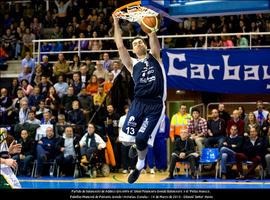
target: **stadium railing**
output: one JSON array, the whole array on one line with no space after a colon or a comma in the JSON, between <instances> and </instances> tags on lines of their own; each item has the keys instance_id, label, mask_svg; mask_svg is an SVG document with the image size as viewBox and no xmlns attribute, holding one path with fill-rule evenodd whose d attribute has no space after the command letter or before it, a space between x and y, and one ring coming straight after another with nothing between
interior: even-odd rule
<instances>
[{"instance_id":1,"label":"stadium railing","mask_svg":"<svg viewBox=\"0 0 270 200\"><path fill-rule=\"evenodd\" d=\"M109 52L107 53L113 52L115 53L119 51L117 49L95 50L82 50L81 47L81 41L91 41L95 40L108 41L114 41L114 37L106 37L102 38L81 38L59 39L47 39L33 40L34 46L33 50L33 54L37 61L38 62L40 62L41 55L46 54L51 54L66 53L70 54L71 53L77 53L80 57L82 53L96 53ZM203 47L190 47L184 48L168 47L171 49L225 49L228 47L212 47L208 45L211 37L212 38L213 38L217 36L221 37L222 36L238 36L236 35L244 36L248 36L249 43L247 47L235 46L231 48L250 48L248 49L257 48L269 48L270 46L270 45L261 45L257 46L252 44L254 38L259 36L270 37L270 32L251 32L247 33L229 33L207 34L201 34L179 35L161 35L157 37L161 40L161 49L166 48L167 44L166 43L166 39L192 38L198 38L203 37L204 39L204 43ZM45 42L71 42L73 41L77 42L77 45L78 49L74 51L47 52L40 52L42 43ZM135 37L123 37L124 42L127 40L133 39ZM132 48L127 50L132 51ZM143 38L147 38L145 35Z\"/></svg>"},{"instance_id":2,"label":"stadium railing","mask_svg":"<svg viewBox=\"0 0 270 200\"><path fill-rule=\"evenodd\" d=\"M231 114L234 109L238 109L238 106L242 106L246 109L245 110L246 113L255 111L256 109L256 102L218 102L216 103L211 103L207 104L206 109L206 119L209 119L211 117L210 114L210 109L216 109L220 103L224 104L226 111L229 111ZM270 103L270 102L263 102L263 105L269 107Z\"/></svg>"}]
</instances>

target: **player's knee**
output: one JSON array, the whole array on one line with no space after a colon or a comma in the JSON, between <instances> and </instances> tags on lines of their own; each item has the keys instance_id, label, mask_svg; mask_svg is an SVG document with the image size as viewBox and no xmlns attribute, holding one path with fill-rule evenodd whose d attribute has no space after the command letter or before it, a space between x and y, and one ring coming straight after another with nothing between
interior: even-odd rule
<instances>
[{"instance_id":1,"label":"player's knee","mask_svg":"<svg viewBox=\"0 0 270 200\"><path fill-rule=\"evenodd\" d=\"M136 140L136 146L139 151L142 151L147 148L148 144L147 143L148 140L144 139L146 138L141 137L137 137Z\"/></svg>"}]
</instances>

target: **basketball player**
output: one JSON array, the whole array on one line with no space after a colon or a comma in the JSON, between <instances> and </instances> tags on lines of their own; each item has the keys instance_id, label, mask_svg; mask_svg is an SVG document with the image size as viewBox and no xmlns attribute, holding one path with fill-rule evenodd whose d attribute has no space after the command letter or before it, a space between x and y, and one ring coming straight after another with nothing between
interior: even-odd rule
<instances>
[{"instance_id":1,"label":"basketball player","mask_svg":"<svg viewBox=\"0 0 270 200\"><path fill-rule=\"evenodd\" d=\"M17 167L17 163L14 159L10 158L10 154L14 154L22 152L21 151L21 144L15 144L15 141L12 142L8 148L8 146L6 141L7 135L7 129L5 128L0 128L0 177L0 188L21 188L21 186L17 178L13 172L11 168L16 169Z\"/></svg>"},{"instance_id":2,"label":"basketball player","mask_svg":"<svg viewBox=\"0 0 270 200\"><path fill-rule=\"evenodd\" d=\"M133 142L135 142L138 158L135 170L129 175L128 180L129 183L134 183L138 178L142 169L144 168L148 144L152 146L158 129L163 117L165 111L166 87L166 79L165 72L161 64L160 51L160 45L157 37L156 32L148 33L151 52L147 54L147 46L144 40L139 37L135 37L132 42L133 53L138 57L133 59L129 54L123 43L123 40L121 34L121 30L118 19L113 13L114 23L114 35L117 48L122 62L130 72L133 78L135 86L134 87L134 99L131 105L122 130L127 134L127 138L133 138Z\"/></svg>"}]
</instances>

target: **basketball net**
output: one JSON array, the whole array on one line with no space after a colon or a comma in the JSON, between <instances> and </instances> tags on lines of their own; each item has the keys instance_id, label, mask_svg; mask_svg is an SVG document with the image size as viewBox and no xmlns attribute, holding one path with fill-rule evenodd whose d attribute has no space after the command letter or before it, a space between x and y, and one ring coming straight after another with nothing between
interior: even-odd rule
<instances>
[{"instance_id":1,"label":"basketball net","mask_svg":"<svg viewBox=\"0 0 270 200\"><path fill-rule=\"evenodd\" d=\"M136 1L125 5L116 9L113 14L118 18L121 19L127 20L131 22L136 22L140 24L143 17L148 16L158 16L159 13L156 12L148 8L144 7L139 4L141 3L140 1Z\"/></svg>"}]
</instances>

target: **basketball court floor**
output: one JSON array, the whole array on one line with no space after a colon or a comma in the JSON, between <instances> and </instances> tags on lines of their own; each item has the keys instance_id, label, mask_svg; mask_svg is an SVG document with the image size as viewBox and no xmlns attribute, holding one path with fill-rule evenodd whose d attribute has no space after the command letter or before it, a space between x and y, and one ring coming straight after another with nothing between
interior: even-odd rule
<instances>
[{"instance_id":1,"label":"basketball court floor","mask_svg":"<svg viewBox=\"0 0 270 200\"><path fill-rule=\"evenodd\" d=\"M150 174L141 174L141 175L136 183L132 184L127 183L128 174L113 173L108 177L87 178L87 177L75 179L71 177L55 178L57 177L45 177L38 179L34 178L22 177L18 177L23 189L30 189L34 188L45 189L108 189L270 189L270 180L243 180L239 181L234 179L222 180L223 179L205 178L203 177L197 180L193 180L184 176L179 176L172 180L165 180L168 175L167 171L162 173Z\"/></svg>"}]
</instances>

